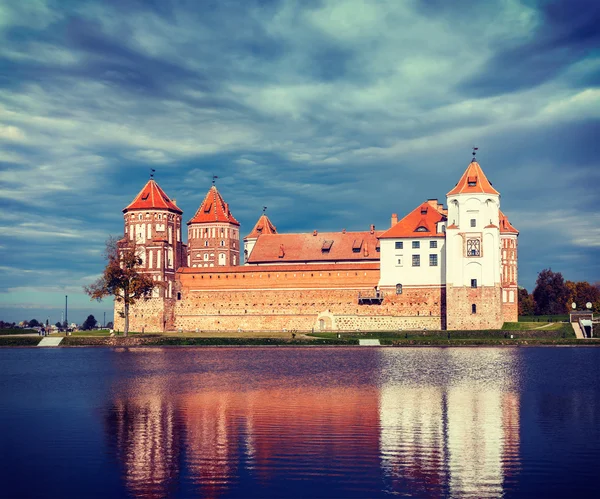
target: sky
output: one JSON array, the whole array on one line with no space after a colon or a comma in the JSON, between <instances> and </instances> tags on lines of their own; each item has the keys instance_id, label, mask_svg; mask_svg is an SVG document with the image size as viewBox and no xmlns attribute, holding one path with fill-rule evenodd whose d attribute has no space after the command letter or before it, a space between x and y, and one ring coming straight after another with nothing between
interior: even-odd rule
<instances>
[{"instance_id":1,"label":"sky","mask_svg":"<svg viewBox=\"0 0 600 499\"><path fill-rule=\"evenodd\" d=\"M600 281L600 29L600 1L543 1L341 0L139 1L7 0L0 5L0 320L58 320L68 294L70 319L81 323L89 313L112 320L112 301L91 302L81 289L101 275L105 239L123 232L122 209L135 197L156 168L156 180L184 211L184 222L192 217L217 174L217 186L241 225L242 234L249 233L265 205L279 232L354 230L389 227L392 212L404 216L428 197L443 200L469 164L473 145L479 147L477 159L501 196L501 208L519 231L519 284L532 291L538 271L549 267L571 280Z\"/></svg>"}]
</instances>

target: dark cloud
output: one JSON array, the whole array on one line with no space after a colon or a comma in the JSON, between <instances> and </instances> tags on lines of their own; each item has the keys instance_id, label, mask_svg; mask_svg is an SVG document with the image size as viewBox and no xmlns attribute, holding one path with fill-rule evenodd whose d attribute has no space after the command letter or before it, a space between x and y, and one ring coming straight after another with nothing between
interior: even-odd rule
<instances>
[{"instance_id":1,"label":"dark cloud","mask_svg":"<svg viewBox=\"0 0 600 499\"><path fill-rule=\"evenodd\" d=\"M472 96L483 97L497 95L538 86L558 76L571 65L592 54L600 44L600 3L594 0L582 0L570 2L561 1L543 2L539 5L540 25L536 27L534 35L526 42L500 50L494 54L478 74L465 80L460 87L461 92Z\"/></svg>"}]
</instances>

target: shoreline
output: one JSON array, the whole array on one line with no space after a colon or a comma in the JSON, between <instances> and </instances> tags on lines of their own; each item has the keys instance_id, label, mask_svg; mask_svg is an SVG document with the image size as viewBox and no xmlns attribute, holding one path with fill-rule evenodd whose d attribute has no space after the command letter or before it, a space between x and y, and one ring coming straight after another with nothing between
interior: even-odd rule
<instances>
[{"instance_id":1,"label":"shoreline","mask_svg":"<svg viewBox=\"0 0 600 499\"><path fill-rule=\"evenodd\" d=\"M357 347L364 348L357 338L328 339L315 337L296 339L275 338L195 337L148 336L134 335L126 337L104 337L66 336L58 346L42 346L38 348L80 348L84 347L101 348L211 347L230 348L265 347L288 348L306 347L315 348ZM559 346L592 347L600 346L600 338L578 339L574 337L530 338L451 338L420 337L422 338L379 338L381 345L368 345L372 348L396 348L429 347L449 348L456 347L546 347ZM41 338L37 336L14 336L12 337L0 337L0 348L21 348L38 347Z\"/></svg>"}]
</instances>

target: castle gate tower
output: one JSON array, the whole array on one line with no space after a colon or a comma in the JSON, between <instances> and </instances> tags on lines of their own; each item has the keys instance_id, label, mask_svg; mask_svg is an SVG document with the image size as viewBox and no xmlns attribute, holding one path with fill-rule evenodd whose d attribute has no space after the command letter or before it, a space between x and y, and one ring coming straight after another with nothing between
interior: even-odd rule
<instances>
[{"instance_id":1,"label":"castle gate tower","mask_svg":"<svg viewBox=\"0 0 600 499\"><path fill-rule=\"evenodd\" d=\"M500 194L490 183L474 157L456 186L447 194L448 212L448 225L446 233L446 262L447 329L484 329L501 328L503 323L501 276L500 233Z\"/></svg>"},{"instance_id":2,"label":"castle gate tower","mask_svg":"<svg viewBox=\"0 0 600 499\"><path fill-rule=\"evenodd\" d=\"M232 266L240 265L240 240L239 229L240 225L229 210L229 206L224 200L214 184L213 184L193 218L188 223L188 267L199 267Z\"/></svg>"}]
</instances>

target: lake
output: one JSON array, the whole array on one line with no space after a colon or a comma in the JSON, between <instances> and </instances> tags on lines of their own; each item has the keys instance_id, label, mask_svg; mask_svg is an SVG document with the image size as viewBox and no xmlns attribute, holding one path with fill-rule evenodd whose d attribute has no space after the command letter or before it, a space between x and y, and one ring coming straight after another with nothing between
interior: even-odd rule
<instances>
[{"instance_id":1,"label":"lake","mask_svg":"<svg viewBox=\"0 0 600 499\"><path fill-rule=\"evenodd\" d=\"M146 498L176 497L440 497L568 497L596 495L600 445L600 348L345 348L207 348L184 347L178 348L0 348L0 475L1 497L58 497L62 498L119 497Z\"/></svg>"}]
</instances>

